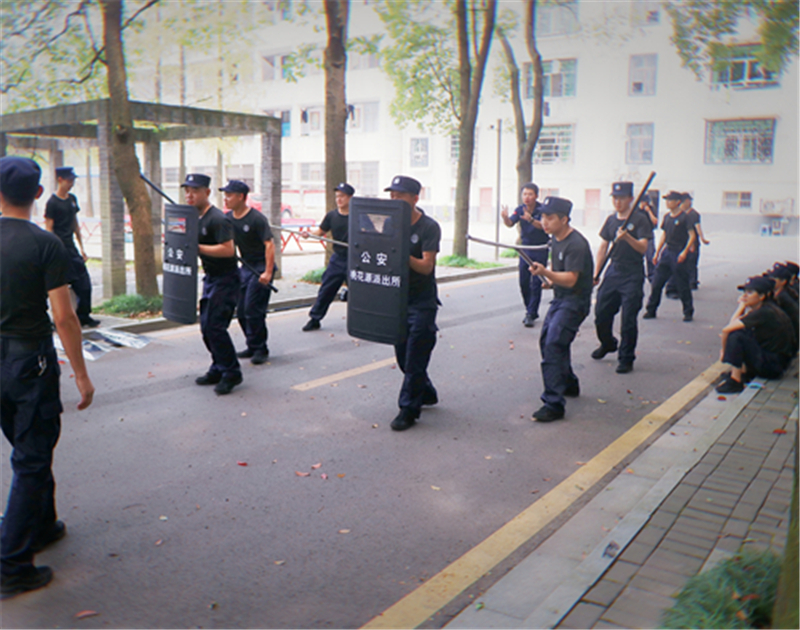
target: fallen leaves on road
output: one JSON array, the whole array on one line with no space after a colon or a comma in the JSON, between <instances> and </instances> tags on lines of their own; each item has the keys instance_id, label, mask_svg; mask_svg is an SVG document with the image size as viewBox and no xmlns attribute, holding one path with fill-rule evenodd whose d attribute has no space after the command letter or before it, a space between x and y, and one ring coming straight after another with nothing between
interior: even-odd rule
<instances>
[{"instance_id":1,"label":"fallen leaves on road","mask_svg":"<svg viewBox=\"0 0 800 630\"><path fill-rule=\"evenodd\" d=\"M295 471L296 476L303 477L309 477L311 473L307 472Z\"/></svg>"},{"instance_id":2,"label":"fallen leaves on road","mask_svg":"<svg viewBox=\"0 0 800 630\"><path fill-rule=\"evenodd\" d=\"M320 468L322 465L322 463L320 461L319 463L312 465L311 468L312 470L316 470Z\"/></svg>"},{"instance_id":3,"label":"fallen leaves on road","mask_svg":"<svg viewBox=\"0 0 800 630\"><path fill-rule=\"evenodd\" d=\"M163 543L163 539L160 539L155 542L155 546L161 546Z\"/></svg>"},{"instance_id":4,"label":"fallen leaves on road","mask_svg":"<svg viewBox=\"0 0 800 630\"><path fill-rule=\"evenodd\" d=\"M476 610L480 610L484 608L484 604L481 602L479 602L475 604L475 608Z\"/></svg>"},{"instance_id":5,"label":"fallen leaves on road","mask_svg":"<svg viewBox=\"0 0 800 630\"><path fill-rule=\"evenodd\" d=\"M539 489L535 489L531 491L531 494L535 494L540 492L540 490Z\"/></svg>"},{"instance_id":6,"label":"fallen leaves on road","mask_svg":"<svg viewBox=\"0 0 800 630\"><path fill-rule=\"evenodd\" d=\"M237 465L245 467L248 466L248 463L244 461L237 461Z\"/></svg>"},{"instance_id":7,"label":"fallen leaves on road","mask_svg":"<svg viewBox=\"0 0 800 630\"><path fill-rule=\"evenodd\" d=\"M342 534L349 534L351 530L349 529L342 529L337 533Z\"/></svg>"},{"instance_id":8,"label":"fallen leaves on road","mask_svg":"<svg viewBox=\"0 0 800 630\"><path fill-rule=\"evenodd\" d=\"M504 450L508 453L513 453L513 449L507 448Z\"/></svg>"},{"instance_id":9,"label":"fallen leaves on road","mask_svg":"<svg viewBox=\"0 0 800 630\"><path fill-rule=\"evenodd\" d=\"M633 474L634 472L635 471L631 468L627 468L624 472L628 474Z\"/></svg>"},{"instance_id":10,"label":"fallen leaves on road","mask_svg":"<svg viewBox=\"0 0 800 630\"><path fill-rule=\"evenodd\" d=\"M341 473L337 474L337 477L340 478L340 479L345 477L345 474L344 473Z\"/></svg>"},{"instance_id":11,"label":"fallen leaves on road","mask_svg":"<svg viewBox=\"0 0 800 630\"><path fill-rule=\"evenodd\" d=\"M727 400L726 396L722 395L719 395L717 398L717 400L723 401Z\"/></svg>"},{"instance_id":12,"label":"fallen leaves on road","mask_svg":"<svg viewBox=\"0 0 800 630\"><path fill-rule=\"evenodd\" d=\"M241 415L242 417L246 417L247 415L247 413L246 412L242 412Z\"/></svg>"},{"instance_id":13,"label":"fallen leaves on road","mask_svg":"<svg viewBox=\"0 0 800 630\"><path fill-rule=\"evenodd\" d=\"M576 465L581 466L586 465L587 462L579 461L575 461Z\"/></svg>"},{"instance_id":14,"label":"fallen leaves on road","mask_svg":"<svg viewBox=\"0 0 800 630\"><path fill-rule=\"evenodd\" d=\"M441 489L441 488L437 486L431 485L431 489L435 491L440 491Z\"/></svg>"},{"instance_id":15,"label":"fallen leaves on road","mask_svg":"<svg viewBox=\"0 0 800 630\"><path fill-rule=\"evenodd\" d=\"M99 615L100 613L96 611L92 610L85 610L77 613L74 617L77 619L83 619Z\"/></svg>"},{"instance_id":16,"label":"fallen leaves on road","mask_svg":"<svg viewBox=\"0 0 800 630\"><path fill-rule=\"evenodd\" d=\"M328 478L328 477L327 473L323 473L319 476L324 480L327 480Z\"/></svg>"},{"instance_id":17,"label":"fallen leaves on road","mask_svg":"<svg viewBox=\"0 0 800 630\"><path fill-rule=\"evenodd\" d=\"M783 429L778 428L773 431L773 434L783 435L787 433L787 431Z\"/></svg>"},{"instance_id":18,"label":"fallen leaves on road","mask_svg":"<svg viewBox=\"0 0 800 630\"><path fill-rule=\"evenodd\" d=\"M543 478L543 481L548 482L552 479L549 477L547 478Z\"/></svg>"},{"instance_id":19,"label":"fallen leaves on road","mask_svg":"<svg viewBox=\"0 0 800 630\"><path fill-rule=\"evenodd\" d=\"M168 519L168 517L164 515L160 516L159 515L159 520L163 521L167 521Z\"/></svg>"},{"instance_id":20,"label":"fallen leaves on road","mask_svg":"<svg viewBox=\"0 0 800 630\"><path fill-rule=\"evenodd\" d=\"M492 456L490 455L488 455L486 456L485 457L486 460L491 460L492 458Z\"/></svg>"},{"instance_id":21,"label":"fallen leaves on road","mask_svg":"<svg viewBox=\"0 0 800 630\"><path fill-rule=\"evenodd\" d=\"M603 399L599 399L599 398L597 399L598 403L602 404L606 404L607 401Z\"/></svg>"},{"instance_id":22,"label":"fallen leaves on road","mask_svg":"<svg viewBox=\"0 0 800 630\"><path fill-rule=\"evenodd\" d=\"M359 384L358 387L359 388L363 388L361 389L367 388L367 385L363 384Z\"/></svg>"},{"instance_id":23,"label":"fallen leaves on road","mask_svg":"<svg viewBox=\"0 0 800 630\"><path fill-rule=\"evenodd\" d=\"M376 422L375 424L372 424L372 428L375 429L379 428L379 426Z\"/></svg>"},{"instance_id":24,"label":"fallen leaves on road","mask_svg":"<svg viewBox=\"0 0 800 630\"><path fill-rule=\"evenodd\" d=\"M274 561L274 564L278 566L280 566L284 564L285 562L285 560L276 560L278 561Z\"/></svg>"}]
</instances>

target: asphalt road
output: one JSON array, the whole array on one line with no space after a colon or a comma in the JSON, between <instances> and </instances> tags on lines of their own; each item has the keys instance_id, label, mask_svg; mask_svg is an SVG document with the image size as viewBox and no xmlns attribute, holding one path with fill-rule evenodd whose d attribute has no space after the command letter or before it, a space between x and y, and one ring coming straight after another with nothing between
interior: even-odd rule
<instances>
[{"instance_id":1,"label":"asphalt road","mask_svg":"<svg viewBox=\"0 0 800 630\"><path fill-rule=\"evenodd\" d=\"M440 405L423 412L419 425L400 435L389 429L402 376L391 362L392 348L353 339L346 334L344 305L335 303L319 332L301 333L305 310L269 317L271 362L263 366L244 365L245 382L226 398L193 384L209 365L197 326L162 331L142 350L120 349L89 365L98 393L90 410L76 413L77 394L65 364L61 383L66 410L55 460L58 512L70 530L67 538L36 558L57 574L50 587L2 602L3 627L358 627L405 595L522 511L718 358L718 332L735 306L737 283L779 258L796 257L796 240L755 238L734 240L704 255L694 323L682 323L679 302L665 300L655 321L640 321L639 357L632 375L615 375L613 356L594 362L588 355L597 344L590 315L573 346L573 364L581 381L582 397L568 403L565 421L544 425L529 421L541 391L537 327L523 329L521 300L513 273L441 286L440 334L429 372L439 391ZM10 478L8 444L2 443L2 489L6 497ZM74 615L87 609L100 614L77 621ZM242 334L233 323L234 341L242 347Z\"/></svg>"}]
</instances>

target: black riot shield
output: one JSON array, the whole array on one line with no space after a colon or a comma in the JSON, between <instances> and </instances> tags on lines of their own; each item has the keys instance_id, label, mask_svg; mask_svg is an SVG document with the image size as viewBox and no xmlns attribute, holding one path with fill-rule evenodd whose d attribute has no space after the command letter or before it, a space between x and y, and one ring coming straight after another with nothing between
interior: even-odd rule
<instances>
[{"instance_id":1,"label":"black riot shield","mask_svg":"<svg viewBox=\"0 0 800 630\"><path fill-rule=\"evenodd\" d=\"M411 208L406 202L398 200L384 200L354 197L350 200L349 223L347 325L349 335L363 339L380 343L393 344L400 342L406 336L408 290Z\"/></svg>"},{"instance_id":2,"label":"black riot shield","mask_svg":"<svg viewBox=\"0 0 800 630\"><path fill-rule=\"evenodd\" d=\"M165 204L165 215L166 219L163 264L163 315L168 320L184 324L194 324L197 318L198 228L198 212L195 207L186 205Z\"/></svg>"}]
</instances>

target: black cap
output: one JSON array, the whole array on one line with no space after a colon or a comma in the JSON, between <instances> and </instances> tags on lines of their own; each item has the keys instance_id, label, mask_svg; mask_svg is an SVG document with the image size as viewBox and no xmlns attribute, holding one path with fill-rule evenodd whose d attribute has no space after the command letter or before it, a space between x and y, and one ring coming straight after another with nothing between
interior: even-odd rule
<instances>
[{"instance_id":1,"label":"black cap","mask_svg":"<svg viewBox=\"0 0 800 630\"><path fill-rule=\"evenodd\" d=\"M611 196L618 197L633 197L633 182L616 182L612 184L612 189Z\"/></svg>"},{"instance_id":2,"label":"black cap","mask_svg":"<svg viewBox=\"0 0 800 630\"><path fill-rule=\"evenodd\" d=\"M739 290L756 292L760 294L766 294L770 292L774 289L774 279L762 276L755 276L748 279L746 283L737 287Z\"/></svg>"},{"instance_id":3,"label":"black cap","mask_svg":"<svg viewBox=\"0 0 800 630\"><path fill-rule=\"evenodd\" d=\"M800 271L800 265L799 267L796 263L789 261L788 260L785 264L786 267L791 271L793 276L797 276Z\"/></svg>"},{"instance_id":4,"label":"black cap","mask_svg":"<svg viewBox=\"0 0 800 630\"><path fill-rule=\"evenodd\" d=\"M76 174L73 167L59 167L55 169L55 173L57 178L68 179L73 179L78 178Z\"/></svg>"},{"instance_id":5,"label":"black cap","mask_svg":"<svg viewBox=\"0 0 800 630\"><path fill-rule=\"evenodd\" d=\"M246 195L248 194L250 190L248 185L244 182L239 180L229 180L226 186L219 188L219 191L225 192L236 193L242 193Z\"/></svg>"},{"instance_id":6,"label":"black cap","mask_svg":"<svg viewBox=\"0 0 800 630\"><path fill-rule=\"evenodd\" d=\"M405 176L399 175L394 177L390 186L384 189L386 191L391 191L407 193L414 195L418 195L421 189L421 185L420 182L413 178Z\"/></svg>"},{"instance_id":7,"label":"black cap","mask_svg":"<svg viewBox=\"0 0 800 630\"><path fill-rule=\"evenodd\" d=\"M681 200L684 201L693 201L693 199L691 195L687 192L685 192L681 194Z\"/></svg>"},{"instance_id":8,"label":"black cap","mask_svg":"<svg viewBox=\"0 0 800 630\"><path fill-rule=\"evenodd\" d=\"M777 263L771 270L766 273L766 277L771 278L785 280L790 280L795 274L789 266L779 263Z\"/></svg>"},{"instance_id":9,"label":"black cap","mask_svg":"<svg viewBox=\"0 0 800 630\"><path fill-rule=\"evenodd\" d=\"M180 187L187 187L200 188L202 187L209 188L211 180L207 175L194 173L192 174L187 174L185 182Z\"/></svg>"},{"instance_id":10,"label":"black cap","mask_svg":"<svg viewBox=\"0 0 800 630\"><path fill-rule=\"evenodd\" d=\"M15 156L0 157L0 193L11 203L17 205L23 205L31 203L36 197L39 187L41 172L39 165L33 159Z\"/></svg>"},{"instance_id":11,"label":"black cap","mask_svg":"<svg viewBox=\"0 0 800 630\"><path fill-rule=\"evenodd\" d=\"M673 190L668 193L668 194L663 196L663 199L668 200L675 200L679 201L683 200L683 196L682 194L678 192Z\"/></svg>"},{"instance_id":12,"label":"black cap","mask_svg":"<svg viewBox=\"0 0 800 630\"><path fill-rule=\"evenodd\" d=\"M547 197L542 204L540 210L542 214L559 214L563 216L570 216L573 203L568 199L557 197Z\"/></svg>"},{"instance_id":13,"label":"black cap","mask_svg":"<svg viewBox=\"0 0 800 630\"><path fill-rule=\"evenodd\" d=\"M340 182L334 189L336 191L342 192L346 194L351 196L355 194L355 189L349 184L344 182Z\"/></svg>"}]
</instances>

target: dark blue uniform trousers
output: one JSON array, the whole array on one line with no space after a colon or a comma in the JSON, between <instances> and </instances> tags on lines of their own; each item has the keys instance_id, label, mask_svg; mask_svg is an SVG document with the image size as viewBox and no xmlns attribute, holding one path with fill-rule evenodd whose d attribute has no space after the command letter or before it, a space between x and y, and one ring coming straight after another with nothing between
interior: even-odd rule
<instances>
[{"instance_id":1,"label":"dark blue uniform trousers","mask_svg":"<svg viewBox=\"0 0 800 630\"><path fill-rule=\"evenodd\" d=\"M91 279L81 254L77 250L70 253L69 277L68 282L75 294L77 299L76 313L81 323L85 323L90 318L91 310L91 302L92 286Z\"/></svg>"},{"instance_id":2,"label":"dark blue uniform trousers","mask_svg":"<svg viewBox=\"0 0 800 630\"><path fill-rule=\"evenodd\" d=\"M421 408L423 398L426 393L435 394L436 391L428 376L427 371L432 351L436 343L436 334L438 329L436 325L437 307L420 307L409 305L407 318L408 324L407 337L405 341L395 345L395 352L398 365L404 374L404 378L397 405L402 408L407 408L418 415Z\"/></svg>"},{"instance_id":3,"label":"dark blue uniform trousers","mask_svg":"<svg viewBox=\"0 0 800 630\"><path fill-rule=\"evenodd\" d=\"M257 353L267 353L268 330L266 324L266 319L269 302L272 292L270 288L259 282L260 275L265 269L263 262L260 266L250 264L258 274L243 265L239 270L240 280L240 288L237 309L237 318L246 338L248 350Z\"/></svg>"},{"instance_id":4,"label":"dark blue uniform trousers","mask_svg":"<svg viewBox=\"0 0 800 630\"><path fill-rule=\"evenodd\" d=\"M323 274L321 287L320 287L317 298L310 312L310 318L318 321L324 318L330 305L347 276L347 260L346 255L341 255L337 253L333 253L330 258L327 268Z\"/></svg>"},{"instance_id":5,"label":"dark blue uniform trousers","mask_svg":"<svg viewBox=\"0 0 800 630\"><path fill-rule=\"evenodd\" d=\"M597 336L602 346L607 349L619 348L618 357L619 363L633 364L638 336L637 317L642 305L644 293L644 274L641 267L637 270L621 270L612 261L598 290L595 308L595 323ZM613 320L621 307L620 346L613 334Z\"/></svg>"},{"instance_id":6,"label":"dark blue uniform trousers","mask_svg":"<svg viewBox=\"0 0 800 630\"><path fill-rule=\"evenodd\" d=\"M680 251L664 248L656 268L655 278L647 304L646 311L655 315L660 303L664 286L671 277L675 278L679 296L682 302L684 316L692 316L694 311L691 290L689 286L689 267L688 260L678 264L678 258Z\"/></svg>"},{"instance_id":7,"label":"dark blue uniform trousers","mask_svg":"<svg viewBox=\"0 0 800 630\"><path fill-rule=\"evenodd\" d=\"M653 262L653 258L656 250L655 239L648 239L647 249L645 253L646 269L646 275L648 282L652 285L655 275L655 266Z\"/></svg>"},{"instance_id":8,"label":"dark blue uniform trousers","mask_svg":"<svg viewBox=\"0 0 800 630\"><path fill-rule=\"evenodd\" d=\"M694 252L688 252L686 262L689 267L689 283L690 289L697 289L698 285L698 272L700 248L697 244ZM666 289L667 294L672 295L678 293L675 279L673 276L667 284Z\"/></svg>"},{"instance_id":9,"label":"dark blue uniform trousers","mask_svg":"<svg viewBox=\"0 0 800 630\"><path fill-rule=\"evenodd\" d=\"M203 291L200 303L200 321L203 340L212 357L212 363L208 374L220 374L223 379L232 380L241 377L240 365L228 329L238 300L240 284L238 269L227 274L215 276L205 275L203 282Z\"/></svg>"},{"instance_id":10,"label":"dark blue uniform trousers","mask_svg":"<svg viewBox=\"0 0 800 630\"><path fill-rule=\"evenodd\" d=\"M526 309L527 315L535 318L538 317L541 298L542 284L541 277L530 273L528 264L521 256L519 259L519 283L522 296ZM530 250L525 253L535 262L546 264L548 254L547 250L542 251Z\"/></svg>"},{"instance_id":11,"label":"dark blue uniform trousers","mask_svg":"<svg viewBox=\"0 0 800 630\"><path fill-rule=\"evenodd\" d=\"M788 362L776 354L763 350L757 341L753 332L745 329L740 329L730 333L727 338L722 361L737 368L746 367L747 373L756 376L771 379L780 378Z\"/></svg>"},{"instance_id":12,"label":"dark blue uniform trousers","mask_svg":"<svg viewBox=\"0 0 800 630\"><path fill-rule=\"evenodd\" d=\"M12 446L11 463L13 474L8 500L2 523L0 564L3 575L11 575L32 570L33 555L31 545L49 533L56 521L55 498L55 484L52 472L53 451L59 438L61 405L59 387L60 370L51 337L38 340L1 339L0 371L0 421L4 435Z\"/></svg>"},{"instance_id":13,"label":"dark blue uniform trousers","mask_svg":"<svg viewBox=\"0 0 800 630\"><path fill-rule=\"evenodd\" d=\"M541 330L540 339L541 367L545 390L541 397L545 405L555 410L563 411L565 406L564 392L571 384L577 384L578 380L572 369L571 362L571 345L581 324L588 313L588 307L574 299L568 298L554 298L551 303Z\"/></svg>"}]
</instances>

